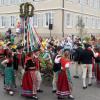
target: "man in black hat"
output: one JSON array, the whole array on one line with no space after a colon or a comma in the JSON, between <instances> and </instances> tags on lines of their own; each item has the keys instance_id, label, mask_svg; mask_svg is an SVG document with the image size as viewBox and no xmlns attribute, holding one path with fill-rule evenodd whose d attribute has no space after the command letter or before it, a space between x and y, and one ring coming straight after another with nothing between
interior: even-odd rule
<instances>
[{"instance_id":1,"label":"man in black hat","mask_svg":"<svg viewBox=\"0 0 100 100\"><path fill-rule=\"evenodd\" d=\"M81 44L79 43L77 43L77 48L76 48L74 53L73 56L74 54L75 67L75 73L74 78L79 78L79 73L80 61L80 56L82 53L83 49Z\"/></svg>"},{"instance_id":2,"label":"man in black hat","mask_svg":"<svg viewBox=\"0 0 100 100\"><path fill-rule=\"evenodd\" d=\"M87 69L88 71L89 79L88 86L91 86L92 84L92 60L94 56L91 46L92 45L86 44L85 43L85 48L82 53L80 57L80 60L82 65L82 69L83 75L82 73L83 83L83 89L86 89L87 88L86 81Z\"/></svg>"}]
</instances>

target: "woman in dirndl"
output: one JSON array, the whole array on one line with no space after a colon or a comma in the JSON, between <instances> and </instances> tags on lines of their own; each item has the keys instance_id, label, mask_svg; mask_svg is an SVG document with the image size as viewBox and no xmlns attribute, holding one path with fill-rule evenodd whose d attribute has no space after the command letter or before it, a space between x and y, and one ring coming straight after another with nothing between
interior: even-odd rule
<instances>
[{"instance_id":1,"label":"woman in dirndl","mask_svg":"<svg viewBox=\"0 0 100 100\"><path fill-rule=\"evenodd\" d=\"M70 66L70 62L68 58L69 53L67 53L69 52L65 50L64 52L64 56L62 57L60 61L61 63L61 69L58 73L58 77L57 86L57 91L58 99L64 99L65 96L69 97L68 98L73 100L74 98L71 94L72 87L71 86L71 81L69 77L70 77L69 66Z\"/></svg>"},{"instance_id":2,"label":"woman in dirndl","mask_svg":"<svg viewBox=\"0 0 100 100\"><path fill-rule=\"evenodd\" d=\"M36 100L38 100L37 93L37 82L36 71L35 67L36 67L35 61L34 63L33 60L31 56L33 54L29 53L26 58L25 61L26 69L25 67L25 72L23 76L22 83L22 96L23 96L35 99Z\"/></svg>"},{"instance_id":3,"label":"woman in dirndl","mask_svg":"<svg viewBox=\"0 0 100 100\"><path fill-rule=\"evenodd\" d=\"M100 48L96 49L96 52L94 56L95 56L95 67L96 75L96 79L97 83L99 83L100 85L100 49L98 49Z\"/></svg>"},{"instance_id":4,"label":"woman in dirndl","mask_svg":"<svg viewBox=\"0 0 100 100\"><path fill-rule=\"evenodd\" d=\"M4 75L4 89L11 95L15 94L14 93L15 83L14 70L12 65L13 65L12 55L13 54L9 53L4 61L2 61L2 65L5 66Z\"/></svg>"}]
</instances>

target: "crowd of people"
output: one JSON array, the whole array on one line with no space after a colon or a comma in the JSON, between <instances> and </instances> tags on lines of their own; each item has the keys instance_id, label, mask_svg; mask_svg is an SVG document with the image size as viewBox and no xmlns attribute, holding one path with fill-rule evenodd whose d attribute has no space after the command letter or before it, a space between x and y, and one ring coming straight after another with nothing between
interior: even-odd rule
<instances>
[{"instance_id":1,"label":"crowd of people","mask_svg":"<svg viewBox=\"0 0 100 100\"><path fill-rule=\"evenodd\" d=\"M80 77L79 72L79 68L81 68L82 72L82 83L83 89L87 89L86 79L88 75L89 80L88 82L88 86L92 86L92 77L95 76L97 82L100 86L100 39L91 38L89 41L83 40L75 36L70 37L69 35L68 37L61 40L51 38L41 39L41 44L38 48L34 48L34 50L27 52L24 46L20 45L16 46L10 42L7 42L4 46L2 42L0 42L0 72L4 79L4 89L6 90L8 94L13 95L15 94L15 88L17 88L17 84L16 80L17 76L20 83L21 89L21 95L25 97L34 98L32 99L38 100L37 93L40 92L42 93L44 91L41 89L41 85L43 82L43 78L46 82L45 78L47 77L51 78L52 82L50 81L52 84L52 92L57 94L58 99L63 99L67 96L68 98L73 100L74 98L72 94L72 74L70 71L70 67L76 66L75 67L75 73L74 78L78 78Z\"/></svg>"}]
</instances>

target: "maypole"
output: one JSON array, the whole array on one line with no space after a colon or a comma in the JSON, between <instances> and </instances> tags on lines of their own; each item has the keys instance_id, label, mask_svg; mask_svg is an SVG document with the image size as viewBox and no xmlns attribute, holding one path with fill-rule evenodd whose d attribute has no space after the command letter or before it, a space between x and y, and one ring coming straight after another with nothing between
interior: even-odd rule
<instances>
[{"instance_id":1,"label":"maypole","mask_svg":"<svg viewBox=\"0 0 100 100\"><path fill-rule=\"evenodd\" d=\"M20 6L20 16L23 20L24 18L24 40L23 38L24 42L24 49L26 47L27 48L27 52L29 52L30 42L30 33L28 29L29 19L29 18L33 16L33 14L34 8L32 4L28 2L24 3L23 2Z\"/></svg>"}]
</instances>

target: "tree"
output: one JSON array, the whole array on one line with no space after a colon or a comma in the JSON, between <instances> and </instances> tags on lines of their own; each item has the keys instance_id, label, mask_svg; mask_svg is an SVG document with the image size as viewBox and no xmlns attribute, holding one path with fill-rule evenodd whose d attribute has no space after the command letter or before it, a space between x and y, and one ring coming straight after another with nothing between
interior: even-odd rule
<instances>
[{"instance_id":1,"label":"tree","mask_svg":"<svg viewBox=\"0 0 100 100\"><path fill-rule=\"evenodd\" d=\"M79 17L77 24L77 26L79 30L79 34L81 38L83 37L83 33L84 31L85 25L83 21L83 18L81 17Z\"/></svg>"}]
</instances>

